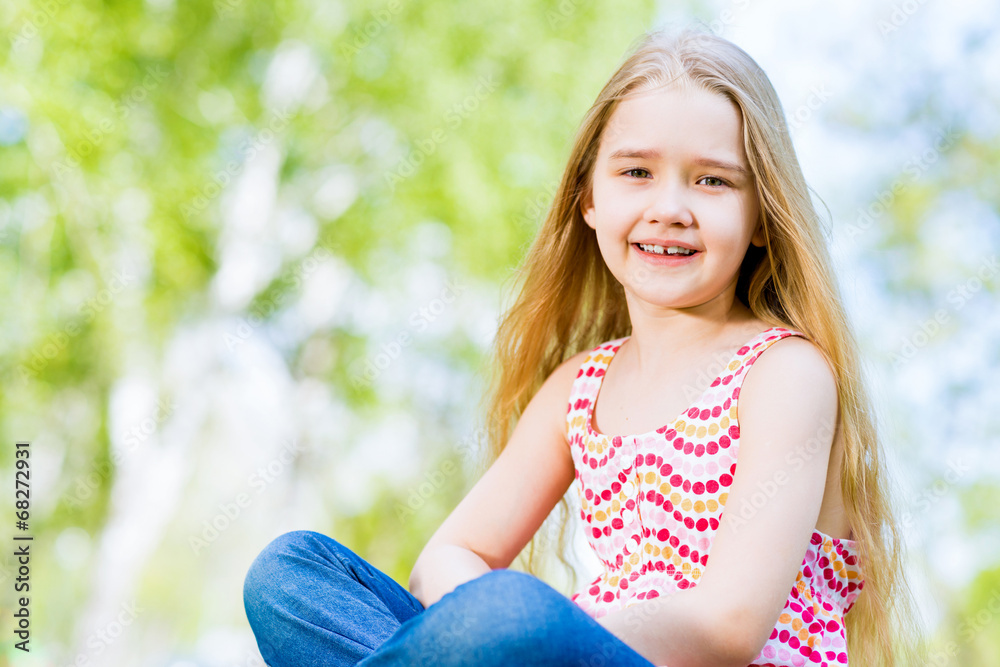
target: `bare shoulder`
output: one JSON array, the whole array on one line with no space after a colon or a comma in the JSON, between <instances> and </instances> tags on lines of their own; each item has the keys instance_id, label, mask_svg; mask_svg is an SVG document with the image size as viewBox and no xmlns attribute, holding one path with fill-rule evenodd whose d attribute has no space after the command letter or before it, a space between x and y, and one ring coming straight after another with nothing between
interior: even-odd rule
<instances>
[{"instance_id":1,"label":"bare shoulder","mask_svg":"<svg viewBox=\"0 0 1000 667\"><path fill-rule=\"evenodd\" d=\"M814 409L829 413L830 418L836 419L838 401L837 379L833 367L822 349L813 342L800 336L788 336L771 344L754 362L748 371L741 388L739 404L749 409L764 402L776 402L803 407L808 405Z\"/></svg>"}]
</instances>

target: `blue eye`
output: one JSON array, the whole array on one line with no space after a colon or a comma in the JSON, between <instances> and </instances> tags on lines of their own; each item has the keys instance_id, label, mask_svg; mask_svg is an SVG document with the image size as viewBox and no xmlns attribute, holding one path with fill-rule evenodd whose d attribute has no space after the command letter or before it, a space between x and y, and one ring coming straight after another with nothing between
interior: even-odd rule
<instances>
[{"instance_id":1,"label":"blue eye","mask_svg":"<svg viewBox=\"0 0 1000 667\"><path fill-rule=\"evenodd\" d=\"M624 172L625 175L632 175L636 172L642 172L648 175L649 173L647 169L641 168L633 168ZM638 178L646 178L643 176L635 176Z\"/></svg>"},{"instance_id":2,"label":"blue eye","mask_svg":"<svg viewBox=\"0 0 1000 667\"><path fill-rule=\"evenodd\" d=\"M714 181L714 184L706 184L713 187L717 187L726 185L726 182L717 177L707 176L702 178L699 182L706 181Z\"/></svg>"}]
</instances>

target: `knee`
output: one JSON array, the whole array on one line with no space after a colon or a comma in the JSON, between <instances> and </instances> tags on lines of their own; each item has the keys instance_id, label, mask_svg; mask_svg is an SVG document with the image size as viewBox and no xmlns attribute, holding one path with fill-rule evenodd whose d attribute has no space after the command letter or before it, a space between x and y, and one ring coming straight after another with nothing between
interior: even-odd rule
<instances>
[{"instance_id":1,"label":"knee","mask_svg":"<svg viewBox=\"0 0 1000 667\"><path fill-rule=\"evenodd\" d=\"M306 561L312 561L325 552L335 551L341 546L332 538L313 531L299 530L284 533L271 541L256 557L251 564L244 578L243 591L244 603L249 614L251 609L263 606L273 606L276 596L281 597L289 590L286 585L295 575L295 571Z\"/></svg>"},{"instance_id":2,"label":"knee","mask_svg":"<svg viewBox=\"0 0 1000 667\"><path fill-rule=\"evenodd\" d=\"M554 618L566 601L560 593L538 578L526 573L506 569L494 570L456 588L450 603L453 613L443 615L450 620L450 627L445 629L454 637L475 645L501 645L508 641L521 642L538 632L544 632L541 619Z\"/></svg>"}]
</instances>

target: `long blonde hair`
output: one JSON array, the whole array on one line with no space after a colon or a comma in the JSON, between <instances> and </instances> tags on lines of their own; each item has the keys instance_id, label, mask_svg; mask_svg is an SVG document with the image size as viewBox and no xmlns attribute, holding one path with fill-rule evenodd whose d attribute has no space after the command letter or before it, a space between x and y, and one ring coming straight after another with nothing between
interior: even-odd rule
<instances>
[{"instance_id":1,"label":"long blonde hair","mask_svg":"<svg viewBox=\"0 0 1000 667\"><path fill-rule=\"evenodd\" d=\"M760 321L801 331L823 351L836 373L845 446L841 486L846 511L860 550L864 584L854 606L844 618L851 660L863 665L913 664L919 638L911 594L903 573L904 556L875 419L865 385L858 347L837 289L824 235L799 166L777 94L763 71L745 51L721 37L688 29L672 36L658 30L644 34L601 91L577 130L567 165L546 216L523 261L511 278L521 287L516 299L503 315L491 350L490 383L483 400L488 464L498 457L527 403L554 369L572 355L632 332L623 289L605 265L594 233L582 219L581 204L588 199L599 142L619 101L631 93L680 81L720 94L733 103L742 116L744 146L755 181L766 243L762 248L751 245L741 267L736 294ZM553 555L568 569L575 588L576 575L566 558L566 529L570 511L565 495L559 502L558 535L553 549L540 549L542 555ZM542 530L529 543L527 570L539 577L541 569L535 558Z\"/></svg>"}]
</instances>

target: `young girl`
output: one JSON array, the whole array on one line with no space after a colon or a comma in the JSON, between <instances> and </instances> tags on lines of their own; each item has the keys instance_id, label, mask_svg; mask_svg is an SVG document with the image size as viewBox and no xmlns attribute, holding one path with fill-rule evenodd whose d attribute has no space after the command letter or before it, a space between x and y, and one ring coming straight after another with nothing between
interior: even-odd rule
<instances>
[{"instance_id":1,"label":"young girl","mask_svg":"<svg viewBox=\"0 0 1000 667\"><path fill-rule=\"evenodd\" d=\"M912 621L897 529L892 520L881 453L857 354L822 236L776 94L760 67L742 49L714 35L686 31L675 37L649 32L606 84L582 123L552 206L522 267L520 294L499 327L486 422L494 463L426 544L414 567L408 591L330 537L306 530L284 534L256 558L245 580L245 607L262 654L270 665L593 665L644 666L847 665L888 665L911 659ZM528 571L534 573L534 536L557 502L566 516L566 491L573 485L580 500L579 520L604 570L567 598L535 576L508 568L530 540Z\"/></svg>"}]
</instances>

